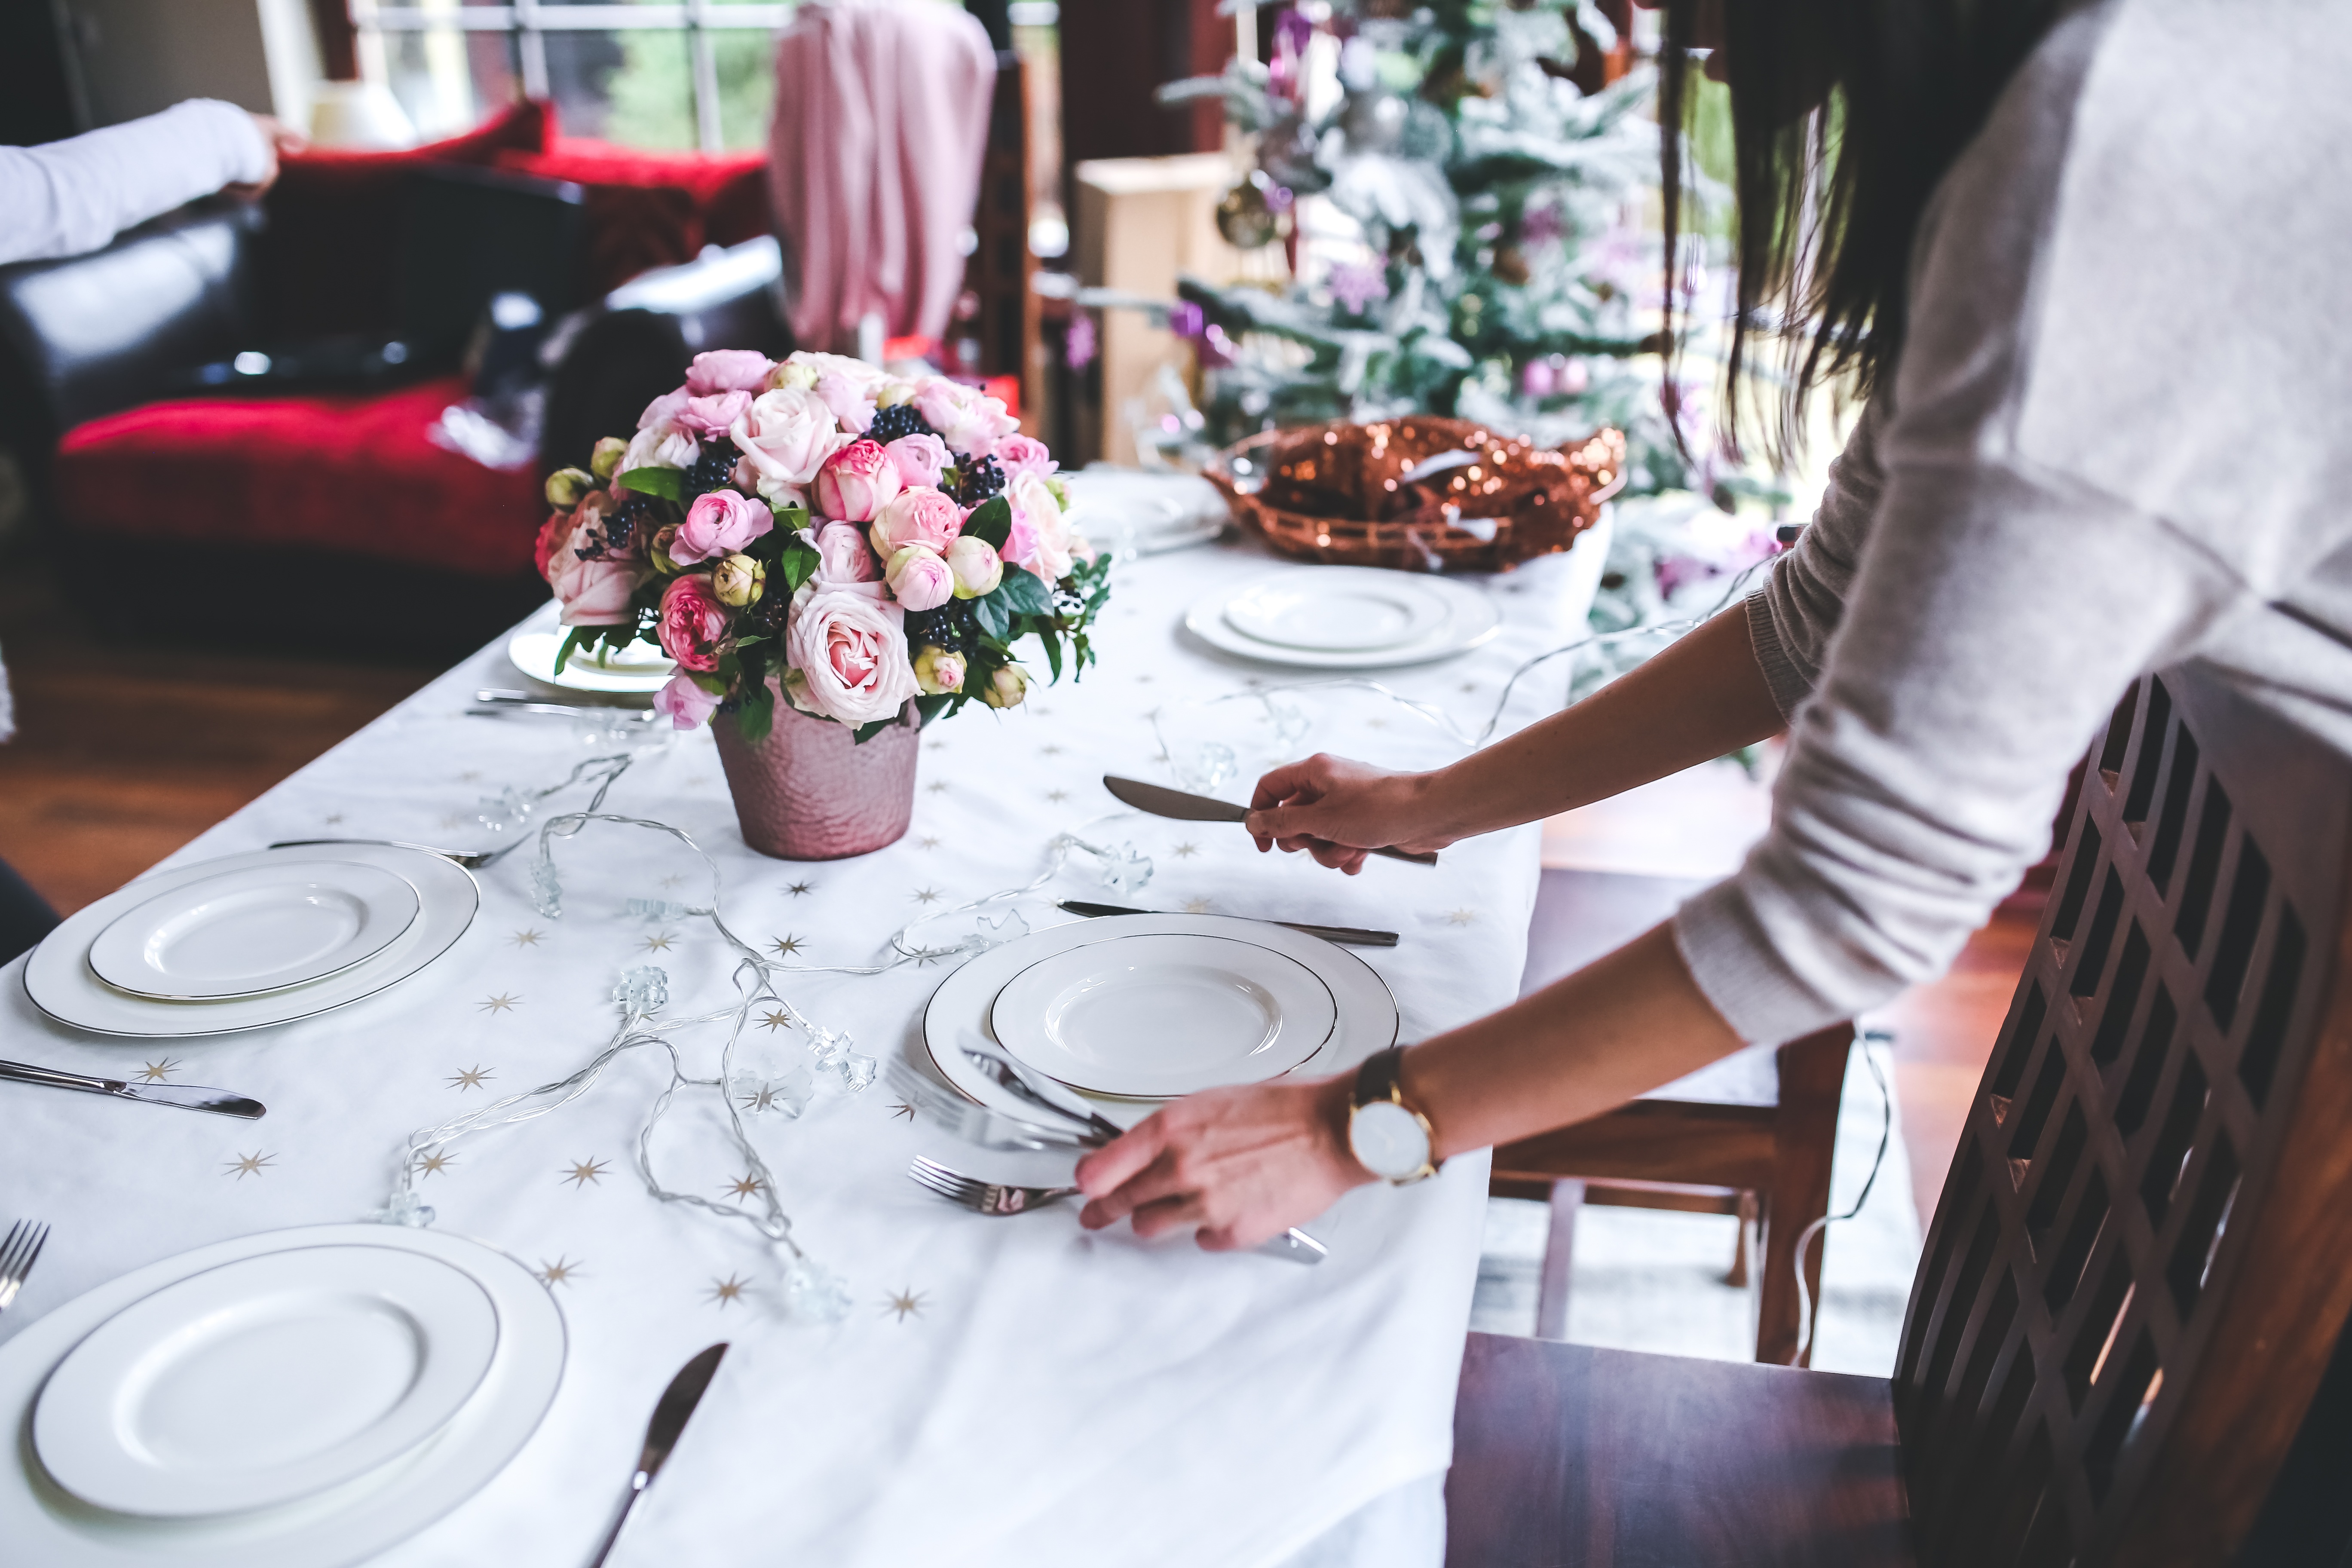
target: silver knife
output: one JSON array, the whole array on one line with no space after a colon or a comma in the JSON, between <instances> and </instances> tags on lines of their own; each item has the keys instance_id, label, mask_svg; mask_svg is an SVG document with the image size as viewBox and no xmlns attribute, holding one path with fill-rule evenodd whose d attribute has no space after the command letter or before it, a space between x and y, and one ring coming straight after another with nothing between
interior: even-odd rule
<instances>
[{"instance_id":1,"label":"silver knife","mask_svg":"<svg viewBox=\"0 0 2352 1568\"><path fill-rule=\"evenodd\" d=\"M721 1341L697 1353L675 1374L661 1397L649 1422L637 1467L632 1476L629 1491L606 1537L592 1560L589 1568L603 1567L635 1503L659 1472L703 1395L730 1344Z\"/></svg>"},{"instance_id":2,"label":"silver knife","mask_svg":"<svg viewBox=\"0 0 2352 1568\"><path fill-rule=\"evenodd\" d=\"M1232 803L1107 773L1103 781L1106 788L1124 804L1149 814L1181 820L1238 824L1245 823L1249 809ZM1370 854L1433 867L1439 863L1436 852L1412 852L1390 846L1369 849Z\"/></svg>"},{"instance_id":3,"label":"silver knife","mask_svg":"<svg viewBox=\"0 0 2352 1568\"><path fill-rule=\"evenodd\" d=\"M250 1120L264 1117L267 1109L258 1101L218 1089L157 1082L135 1082L60 1071L27 1064L0 1061L0 1079L100 1094L124 1100L227 1115Z\"/></svg>"},{"instance_id":4,"label":"silver knife","mask_svg":"<svg viewBox=\"0 0 2352 1568\"><path fill-rule=\"evenodd\" d=\"M1399 932L1288 921L1269 921L1276 924L1339 944L1391 947L1399 945ZM1089 918L1160 913L1129 907L1066 900L1057 901L1056 907L1072 913Z\"/></svg>"}]
</instances>

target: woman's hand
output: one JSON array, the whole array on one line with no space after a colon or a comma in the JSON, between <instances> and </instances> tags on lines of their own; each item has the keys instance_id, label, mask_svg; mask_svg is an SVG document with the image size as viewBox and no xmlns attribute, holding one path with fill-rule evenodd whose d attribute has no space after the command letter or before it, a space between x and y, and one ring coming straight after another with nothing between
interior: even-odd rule
<instances>
[{"instance_id":1,"label":"woman's hand","mask_svg":"<svg viewBox=\"0 0 2352 1568\"><path fill-rule=\"evenodd\" d=\"M1087 1229L1102 1229L1131 1215L1136 1234L1147 1237L1183 1227L1196 1227L1198 1245L1212 1251L1245 1250L1326 1211L1345 1191L1375 1179L1353 1157L1345 1139L1351 1079L1343 1075L1319 1081L1211 1089L1171 1103L1077 1164L1077 1182L1090 1199L1079 1217Z\"/></svg>"},{"instance_id":2,"label":"woman's hand","mask_svg":"<svg viewBox=\"0 0 2352 1568\"><path fill-rule=\"evenodd\" d=\"M1319 753L1265 773L1256 785L1246 826L1263 852L1277 847L1286 852L1307 850L1318 863L1354 875L1360 870L1370 849L1391 846L1418 851L1442 850L1460 836L1445 831L1439 821L1432 786L1441 774L1392 773L1352 761Z\"/></svg>"},{"instance_id":3,"label":"woman's hand","mask_svg":"<svg viewBox=\"0 0 2352 1568\"><path fill-rule=\"evenodd\" d=\"M268 152L268 163L265 173L256 181L233 184L224 188L226 194L249 199L256 199L266 194L274 184L279 173L279 160L284 154L302 153L308 149L308 141L300 132L270 116L257 113L250 115Z\"/></svg>"}]
</instances>

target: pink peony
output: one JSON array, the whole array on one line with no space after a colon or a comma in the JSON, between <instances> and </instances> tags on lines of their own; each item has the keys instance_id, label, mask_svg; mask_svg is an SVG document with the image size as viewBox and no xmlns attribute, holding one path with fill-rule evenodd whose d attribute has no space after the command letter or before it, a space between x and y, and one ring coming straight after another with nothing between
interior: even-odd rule
<instances>
[{"instance_id":1,"label":"pink peony","mask_svg":"<svg viewBox=\"0 0 2352 1568\"><path fill-rule=\"evenodd\" d=\"M877 554L887 559L906 544L919 544L942 554L961 531L964 513L952 500L935 489L918 487L903 490L878 512L869 531Z\"/></svg>"},{"instance_id":2,"label":"pink peony","mask_svg":"<svg viewBox=\"0 0 2352 1568\"><path fill-rule=\"evenodd\" d=\"M834 416L822 401L806 390L788 387L761 394L730 426L731 438L759 476L763 488L771 483L802 487L811 482L825 458L852 438L839 429Z\"/></svg>"},{"instance_id":3,"label":"pink peony","mask_svg":"<svg viewBox=\"0 0 2352 1568\"><path fill-rule=\"evenodd\" d=\"M689 397L676 417L677 426L699 440L708 440L725 436L734 423L750 406L752 400L750 394L740 390Z\"/></svg>"},{"instance_id":4,"label":"pink peony","mask_svg":"<svg viewBox=\"0 0 2352 1568\"><path fill-rule=\"evenodd\" d=\"M763 390L774 364L766 355L751 350L718 350L696 354L687 373L685 390L697 397L729 392L742 392L755 395Z\"/></svg>"},{"instance_id":5,"label":"pink peony","mask_svg":"<svg viewBox=\"0 0 2352 1568\"><path fill-rule=\"evenodd\" d=\"M901 611L896 606L850 592L817 592L798 605L787 639L787 656L793 669L802 675L808 702L818 712L846 724L860 725L894 717L919 690L904 637Z\"/></svg>"},{"instance_id":6,"label":"pink peony","mask_svg":"<svg viewBox=\"0 0 2352 1568\"><path fill-rule=\"evenodd\" d=\"M914 401L922 419L939 434L952 451L971 456L990 453L999 439L1018 430L1017 421L1009 416L1002 401L981 391L940 377L933 377L920 384Z\"/></svg>"},{"instance_id":7,"label":"pink peony","mask_svg":"<svg viewBox=\"0 0 2352 1568\"><path fill-rule=\"evenodd\" d=\"M1009 538L1006 554L1052 584L1068 574L1074 565L1072 531L1054 495L1041 476L1027 472L1013 479L1004 493L1016 517L1015 535L1026 533L1028 549L1015 556Z\"/></svg>"},{"instance_id":8,"label":"pink peony","mask_svg":"<svg viewBox=\"0 0 2352 1568\"><path fill-rule=\"evenodd\" d=\"M900 474L881 445L860 438L835 452L819 470L814 485L818 514L832 520L862 523L871 521L904 488Z\"/></svg>"},{"instance_id":9,"label":"pink peony","mask_svg":"<svg viewBox=\"0 0 2352 1568\"><path fill-rule=\"evenodd\" d=\"M652 401L642 414L636 426L639 431L672 426L692 395L688 388L683 386L662 395Z\"/></svg>"},{"instance_id":10,"label":"pink peony","mask_svg":"<svg viewBox=\"0 0 2352 1568\"><path fill-rule=\"evenodd\" d=\"M880 582L882 571L861 530L853 523L831 522L801 535L817 549L820 558L814 580L828 589Z\"/></svg>"},{"instance_id":11,"label":"pink peony","mask_svg":"<svg viewBox=\"0 0 2352 1568\"><path fill-rule=\"evenodd\" d=\"M911 611L928 611L946 603L953 596L955 575L940 554L916 543L898 549L888 563L887 576L889 589L902 608Z\"/></svg>"},{"instance_id":12,"label":"pink peony","mask_svg":"<svg viewBox=\"0 0 2352 1568\"><path fill-rule=\"evenodd\" d=\"M996 442L992 453L1009 479L1025 475L1033 475L1041 479L1055 471L1058 466L1045 444L1027 436L1016 433L1003 437Z\"/></svg>"},{"instance_id":13,"label":"pink peony","mask_svg":"<svg viewBox=\"0 0 2352 1568\"><path fill-rule=\"evenodd\" d=\"M876 411L871 387L836 371L828 371L819 375L812 390L832 411L844 428L862 436L871 426Z\"/></svg>"},{"instance_id":14,"label":"pink peony","mask_svg":"<svg viewBox=\"0 0 2352 1568\"><path fill-rule=\"evenodd\" d=\"M674 675L668 683L656 692L651 704L655 710L669 718L676 730L691 730L707 722L719 705L720 698L706 690L684 672Z\"/></svg>"},{"instance_id":15,"label":"pink peony","mask_svg":"<svg viewBox=\"0 0 2352 1568\"><path fill-rule=\"evenodd\" d=\"M945 445L937 436L926 432L908 436L888 444L885 449L900 475L904 485L937 488L943 469L950 463L950 456Z\"/></svg>"},{"instance_id":16,"label":"pink peony","mask_svg":"<svg viewBox=\"0 0 2352 1568\"><path fill-rule=\"evenodd\" d=\"M698 497L689 508L668 551L673 561L683 565L739 552L773 528L773 515L766 504L723 488Z\"/></svg>"},{"instance_id":17,"label":"pink peony","mask_svg":"<svg viewBox=\"0 0 2352 1568\"><path fill-rule=\"evenodd\" d=\"M682 669L703 672L714 671L719 662L719 645L728 637L730 612L718 599L709 576L690 574L675 579L663 593L659 607L658 636L662 647Z\"/></svg>"}]
</instances>

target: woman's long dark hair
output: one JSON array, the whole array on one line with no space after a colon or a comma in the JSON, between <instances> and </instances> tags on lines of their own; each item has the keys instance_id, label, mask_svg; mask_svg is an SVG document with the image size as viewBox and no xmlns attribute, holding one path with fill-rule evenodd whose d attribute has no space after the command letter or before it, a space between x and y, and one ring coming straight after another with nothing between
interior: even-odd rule
<instances>
[{"instance_id":1,"label":"woman's long dark hair","mask_svg":"<svg viewBox=\"0 0 2352 1568\"><path fill-rule=\"evenodd\" d=\"M1785 391L1763 428L1767 454L1781 459L1800 444L1803 405L1823 381L1839 380L1864 397L1892 372L1902 348L1913 237L1931 192L1985 121L1999 94L2063 8L2063 0L1664 0L1660 95L1669 340L1666 397L1675 400L1675 302L1685 267L1680 254L1690 55L1702 7L1721 6L1733 131L1737 307L1726 373L1724 437L1738 451L1740 426L1753 422L1747 382L1759 336L1777 341Z\"/></svg>"}]
</instances>

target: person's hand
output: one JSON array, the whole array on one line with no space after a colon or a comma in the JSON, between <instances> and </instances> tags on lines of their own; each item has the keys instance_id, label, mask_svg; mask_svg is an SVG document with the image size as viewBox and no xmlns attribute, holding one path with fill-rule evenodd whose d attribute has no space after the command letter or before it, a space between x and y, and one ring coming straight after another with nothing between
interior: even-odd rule
<instances>
[{"instance_id":1,"label":"person's hand","mask_svg":"<svg viewBox=\"0 0 2352 1568\"><path fill-rule=\"evenodd\" d=\"M251 116L268 153L268 162L265 172L257 181L236 183L225 187L227 194L249 199L259 197L268 190L278 175L280 156L303 152L309 145L306 138L299 132L271 116L256 113Z\"/></svg>"},{"instance_id":2,"label":"person's hand","mask_svg":"<svg viewBox=\"0 0 2352 1568\"><path fill-rule=\"evenodd\" d=\"M1392 846L1415 851L1438 851L1455 840L1435 825L1429 797L1433 775L1393 773L1321 753L1267 773L1257 783L1246 825L1263 853L1277 847L1287 853L1305 849L1322 865L1357 875L1372 848Z\"/></svg>"},{"instance_id":3,"label":"person's hand","mask_svg":"<svg viewBox=\"0 0 2352 1568\"><path fill-rule=\"evenodd\" d=\"M1077 1164L1076 1180L1089 1199L1079 1218L1087 1229L1102 1229L1131 1215L1136 1234L1147 1237L1190 1226L1202 1248L1215 1251L1247 1249L1324 1212L1347 1190L1376 1179L1357 1163L1345 1139L1351 1079L1345 1075L1318 1081L1211 1089L1171 1103Z\"/></svg>"}]
</instances>

